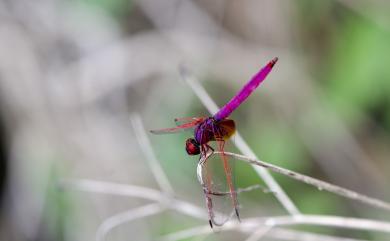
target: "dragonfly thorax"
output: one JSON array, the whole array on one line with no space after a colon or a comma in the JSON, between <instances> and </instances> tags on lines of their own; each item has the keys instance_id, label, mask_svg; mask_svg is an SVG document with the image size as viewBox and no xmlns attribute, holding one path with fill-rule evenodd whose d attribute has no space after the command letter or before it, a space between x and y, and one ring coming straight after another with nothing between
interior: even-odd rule
<instances>
[{"instance_id":1,"label":"dragonfly thorax","mask_svg":"<svg viewBox=\"0 0 390 241\"><path fill-rule=\"evenodd\" d=\"M219 128L216 121L213 117L209 117L197 126L194 131L194 137L197 142L201 145L207 144L210 140L215 140L216 133L218 132Z\"/></svg>"},{"instance_id":2,"label":"dragonfly thorax","mask_svg":"<svg viewBox=\"0 0 390 241\"><path fill-rule=\"evenodd\" d=\"M214 140L215 140L215 134L213 130L219 129L218 128L217 124L216 126L216 121L213 117L209 117L202 122L195 128L194 133L194 138L190 138L186 140L186 150L189 155L196 155L200 154L201 150L201 146L206 145L209 141Z\"/></svg>"}]
</instances>

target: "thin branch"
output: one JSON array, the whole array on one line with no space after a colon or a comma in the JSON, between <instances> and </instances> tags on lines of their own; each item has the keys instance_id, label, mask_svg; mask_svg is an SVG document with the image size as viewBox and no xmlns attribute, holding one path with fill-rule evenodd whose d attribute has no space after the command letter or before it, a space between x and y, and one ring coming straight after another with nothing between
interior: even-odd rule
<instances>
[{"instance_id":1,"label":"thin branch","mask_svg":"<svg viewBox=\"0 0 390 241\"><path fill-rule=\"evenodd\" d=\"M171 209L192 217L203 220L207 220L207 214L204 209L190 203L173 198L164 194L160 191L149 188L132 185L122 184L100 181L84 179L76 179L74 180L64 180L59 184L60 188L87 192L114 195L133 197L141 198L161 203L167 207Z\"/></svg>"},{"instance_id":2,"label":"thin branch","mask_svg":"<svg viewBox=\"0 0 390 241\"><path fill-rule=\"evenodd\" d=\"M187 239L200 235L205 235L214 233L213 232L210 228L210 226L202 225L203 226L194 227L187 229L182 230L165 235L157 239L159 241L175 241ZM229 230L228 228L229 226L231 230L232 228L230 224L232 223L227 223L223 226L223 230Z\"/></svg>"},{"instance_id":3,"label":"thin branch","mask_svg":"<svg viewBox=\"0 0 390 241\"><path fill-rule=\"evenodd\" d=\"M272 226L264 226L259 228L248 237L245 241L257 241L264 237L272 228Z\"/></svg>"},{"instance_id":4,"label":"thin branch","mask_svg":"<svg viewBox=\"0 0 390 241\"><path fill-rule=\"evenodd\" d=\"M122 184L110 182L86 179L74 179L70 180L66 179L67 180L62 180L59 184L60 189L74 190L86 192L97 193L112 195L125 196L132 197L136 197L153 201L159 201L167 199L167 196L163 195L160 191L154 189L138 186L126 184Z\"/></svg>"},{"instance_id":5,"label":"thin branch","mask_svg":"<svg viewBox=\"0 0 390 241\"><path fill-rule=\"evenodd\" d=\"M230 222L219 228L224 231L237 229L243 232L253 232L253 230L264 227L291 226L302 224L323 226L357 230L376 231L390 233L390 222L386 222L367 219L352 218L335 216L319 215L298 215L294 216L286 216L272 217L258 218L242 219L241 223L235 222ZM207 225L192 228L166 235L160 238L159 241L174 241L186 239L199 235L212 233L213 232ZM313 237L317 236L317 234L305 233L306 236ZM273 236L272 234L275 229L273 229L265 236ZM321 234L317 240L322 240ZM303 237L297 233L296 237ZM303 239L296 239L301 241Z\"/></svg>"},{"instance_id":6,"label":"thin branch","mask_svg":"<svg viewBox=\"0 0 390 241\"><path fill-rule=\"evenodd\" d=\"M173 196L174 195L174 191L169 181L168 177L167 177L154 153L153 149L151 148L151 144L148 138L140 116L134 112L130 117L131 122L136 135L137 140L141 149L146 157L147 162L151 170L156 181L159 185L162 190L167 193Z\"/></svg>"},{"instance_id":7,"label":"thin branch","mask_svg":"<svg viewBox=\"0 0 390 241\"><path fill-rule=\"evenodd\" d=\"M375 220L367 219L353 218L336 216L320 215L299 215L295 216L287 216L273 217L269 218L265 221L265 225L276 226L288 226L301 224L312 225L324 226L331 227L336 227L346 229L362 230L371 231L378 231L383 232L390 233L390 222L379 221Z\"/></svg>"},{"instance_id":8,"label":"thin branch","mask_svg":"<svg viewBox=\"0 0 390 241\"><path fill-rule=\"evenodd\" d=\"M280 186L273 178L266 169L257 166L253 166L254 169L263 180L279 201L284 207L291 215L297 215L301 213L296 206ZM194 76L190 74L188 70L181 66L180 71L182 77L190 87L210 113L213 114L217 112L219 108L208 94L201 84L197 80ZM249 146L237 131L233 142L240 151L242 153L247 156L249 156L258 159L255 154L250 148Z\"/></svg>"},{"instance_id":9,"label":"thin branch","mask_svg":"<svg viewBox=\"0 0 390 241\"><path fill-rule=\"evenodd\" d=\"M325 190L350 199L357 200L363 203L370 205L374 207L385 209L390 211L390 203L358 193L354 191L332 184L310 177L287 169L252 158L237 154L234 153L224 152L225 155L259 166L266 168L272 171L276 172L294 179L316 187L320 190ZM220 152L216 152L213 154L217 154Z\"/></svg>"},{"instance_id":10,"label":"thin branch","mask_svg":"<svg viewBox=\"0 0 390 241\"><path fill-rule=\"evenodd\" d=\"M104 241L108 233L109 232L114 228L124 223L136 220L142 218L160 213L165 210L167 209L159 203L154 203L152 204L146 205L141 207L129 210L125 212L122 212L118 214L108 218L98 227L96 234L96 240L99 241Z\"/></svg>"},{"instance_id":11,"label":"thin branch","mask_svg":"<svg viewBox=\"0 0 390 241\"><path fill-rule=\"evenodd\" d=\"M298 241L365 241L367 240L339 237L313 233L301 231L291 230L283 228L274 228L265 234L266 237L275 238L279 240ZM196 227L180 231L166 235L157 240L162 241L176 241L188 239L196 236L203 235L209 235L213 233L208 226L203 226L201 227ZM241 229L237 227L241 232L249 232L249 230ZM228 228L223 230L229 230Z\"/></svg>"},{"instance_id":12,"label":"thin branch","mask_svg":"<svg viewBox=\"0 0 390 241\"><path fill-rule=\"evenodd\" d=\"M367 240L351 238L340 237L336 236L332 236L307 232L294 230L283 228L274 228L269 232L268 232L266 236L272 238L279 240L296 241L367 241Z\"/></svg>"}]
</instances>

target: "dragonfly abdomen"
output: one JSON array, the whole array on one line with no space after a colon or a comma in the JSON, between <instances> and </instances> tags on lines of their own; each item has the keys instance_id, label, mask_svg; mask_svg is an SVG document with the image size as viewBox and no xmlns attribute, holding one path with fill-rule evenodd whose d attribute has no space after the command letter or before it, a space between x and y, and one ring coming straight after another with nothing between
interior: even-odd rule
<instances>
[{"instance_id":1,"label":"dragonfly abdomen","mask_svg":"<svg viewBox=\"0 0 390 241\"><path fill-rule=\"evenodd\" d=\"M215 120L219 121L224 119L228 117L239 105L243 103L256 88L260 85L270 72L275 64L277 62L278 58L274 58L254 76L253 76L251 80L247 82L245 86L224 106L214 115Z\"/></svg>"}]
</instances>

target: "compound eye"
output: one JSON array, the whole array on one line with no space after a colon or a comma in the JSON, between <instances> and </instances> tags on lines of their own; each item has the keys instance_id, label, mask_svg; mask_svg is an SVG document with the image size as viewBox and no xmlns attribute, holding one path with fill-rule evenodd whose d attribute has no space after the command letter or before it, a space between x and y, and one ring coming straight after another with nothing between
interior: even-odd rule
<instances>
[{"instance_id":1,"label":"compound eye","mask_svg":"<svg viewBox=\"0 0 390 241\"><path fill-rule=\"evenodd\" d=\"M194 139L192 138L190 138L186 140L186 152L190 155L196 155L200 154L200 146L198 142Z\"/></svg>"}]
</instances>

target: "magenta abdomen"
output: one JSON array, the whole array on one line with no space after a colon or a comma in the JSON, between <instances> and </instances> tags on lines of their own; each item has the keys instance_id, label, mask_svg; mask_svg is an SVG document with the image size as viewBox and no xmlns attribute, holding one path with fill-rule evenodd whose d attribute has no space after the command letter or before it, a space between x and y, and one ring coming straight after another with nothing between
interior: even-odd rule
<instances>
[{"instance_id":1,"label":"magenta abdomen","mask_svg":"<svg viewBox=\"0 0 390 241\"><path fill-rule=\"evenodd\" d=\"M246 100L249 96L259 85L266 77L270 72L275 63L277 62L278 58L275 58L272 60L255 75L233 98L214 115L214 119L217 121L227 118L234 110Z\"/></svg>"}]
</instances>

